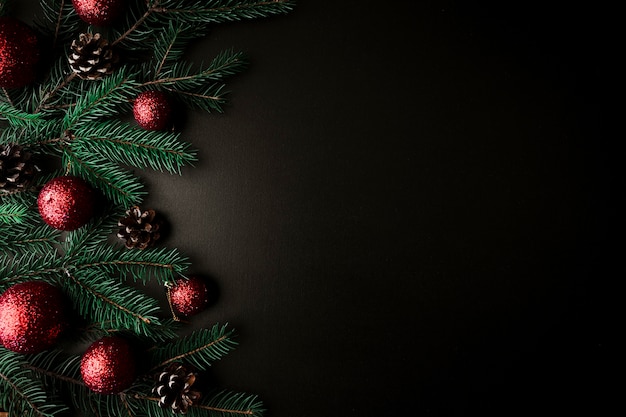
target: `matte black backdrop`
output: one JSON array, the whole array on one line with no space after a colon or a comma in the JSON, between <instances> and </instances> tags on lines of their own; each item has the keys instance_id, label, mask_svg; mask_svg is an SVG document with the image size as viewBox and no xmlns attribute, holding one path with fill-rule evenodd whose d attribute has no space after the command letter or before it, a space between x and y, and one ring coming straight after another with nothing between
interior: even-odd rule
<instances>
[{"instance_id":1,"label":"matte black backdrop","mask_svg":"<svg viewBox=\"0 0 626 417\"><path fill-rule=\"evenodd\" d=\"M151 193L146 205L166 213L174 228L167 243L193 258L194 271L212 277L219 291L216 303L193 323L194 328L227 321L238 329L240 348L215 366L214 379L221 386L257 393L265 400L271 417L438 415L560 415L578 409L598 415L616 391L607 383L614 348L609 317L614 306L604 299L612 277L607 262L616 252L606 242L611 233L614 171L608 139L599 134L602 75L605 69L600 47L603 8L534 1L505 6L489 1L302 1L289 16L216 27L208 39L193 46L189 56L197 62L210 60L216 52L230 47L247 52L252 68L230 82L230 106L222 116L189 112L179 127L200 152L200 163L181 177L145 174ZM19 14L27 16L34 1L19 3Z\"/></svg>"}]
</instances>

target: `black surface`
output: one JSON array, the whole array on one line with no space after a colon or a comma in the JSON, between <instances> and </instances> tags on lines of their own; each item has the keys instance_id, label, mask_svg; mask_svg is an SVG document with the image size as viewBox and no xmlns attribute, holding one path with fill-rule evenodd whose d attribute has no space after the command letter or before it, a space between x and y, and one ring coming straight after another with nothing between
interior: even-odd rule
<instances>
[{"instance_id":1,"label":"black surface","mask_svg":"<svg viewBox=\"0 0 626 417\"><path fill-rule=\"evenodd\" d=\"M231 82L231 105L223 115L189 114L182 131L200 150L201 163L181 176L149 175L150 205L165 212L174 224L168 243L192 257L195 271L213 276L221 298L193 323L194 327L227 321L238 329L241 346L214 368L219 385L260 394L273 417L366 416L565 415L577 410L600 416L617 393L609 382L616 348L612 325L617 308L610 296L613 281L624 276L622 266L616 273L610 267L621 247L609 245L620 195L615 186L621 178L611 140L602 131L604 18L612 12L599 6L533 1L504 6L500 2L406 1L376 2L348 1L302 1L289 16L221 26L189 52L194 61L208 60L219 50L232 47L249 53L251 69Z\"/></svg>"}]
</instances>

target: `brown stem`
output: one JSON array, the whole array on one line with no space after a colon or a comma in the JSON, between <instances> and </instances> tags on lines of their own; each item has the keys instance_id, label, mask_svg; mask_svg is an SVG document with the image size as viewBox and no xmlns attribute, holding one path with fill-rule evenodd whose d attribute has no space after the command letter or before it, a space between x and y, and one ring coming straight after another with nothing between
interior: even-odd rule
<instances>
[{"instance_id":1,"label":"brown stem","mask_svg":"<svg viewBox=\"0 0 626 417\"><path fill-rule=\"evenodd\" d=\"M117 39L110 44L113 46L124 40L128 35L134 31L149 17L151 13L153 13L159 4L159 0L156 0L146 11L141 18L138 19L133 26L132 26L123 34Z\"/></svg>"},{"instance_id":2,"label":"brown stem","mask_svg":"<svg viewBox=\"0 0 626 417\"><path fill-rule=\"evenodd\" d=\"M7 90L3 87L2 89L3 93L5 96L8 102L13 106L14 106L14 104Z\"/></svg>"},{"instance_id":3,"label":"brown stem","mask_svg":"<svg viewBox=\"0 0 626 417\"><path fill-rule=\"evenodd\" d=\"M46 94L42 99L39 105L35 111L35 113L39 113L43 107L44 107L46 102L56 94L59 90L63 88L76 77L77 73L73 72L67 76L62 82L49 93Z\"/></svg>"},{"instance_id":4,"label":"brown stem","mask_svg":"<svg viewBox=\"0 0 626 417\"><path fill-rule=\"evenodd\" d=\"M29 364L29 365L24 366L28 369L32 370L37 373L52 377L59 380L71 383L76 385L80 385L84 386L85 385L82 381L72 378L47 370L40 368L34 366Z\"/></svg>"},{"instance_id":5,"label":"brown stem","mask_svg":"<svg viewBox=\"0 0 626 417\"><path fill-rule=\"evenodd\" d=\"M53 49L56 48L57 41L58 39L58 35L60 30L62 17L63 13L63 9L65 4L65 0L62 0L60 5L59 12L56 24L54 37L53 42Z\"/></svg>"}]
</instances>

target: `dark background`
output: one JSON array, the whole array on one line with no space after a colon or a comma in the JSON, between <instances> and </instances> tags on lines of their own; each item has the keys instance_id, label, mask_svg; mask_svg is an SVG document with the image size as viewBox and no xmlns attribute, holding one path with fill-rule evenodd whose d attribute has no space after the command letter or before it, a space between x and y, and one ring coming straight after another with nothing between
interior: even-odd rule
<instances>
[{"instance_id":1,"label":"dark background","mask_svg":"<svg viewBox=\"0 0 626 417\"><path fill-rule=\"evenodd\" d=\"M609 382L617 349L614 338L617 307L612 286L624 273L610 268L622 249L609 242L617 232L616 213L623 194L612 137L602 132L609 65L607 57L611 9L599 3L579 7L571 2L411 1L303 1L287 16L220 26L188 52L192 61L207 61L226 47L247 52L252 67L229 83L230 105L223 115L188 114L182 133L199 149L200 163L180 176L145 174L151 195L145 204L167 214L174 230L167 243L192 258L194 272L211 276L219 292L216 304L192 322L196 328L227 321L238 330L240 347L214 367L214 378L220 386L260 394L272 417L365 416L564 415L576 411L602 416L618 392Z\"/></svg>"}]
</instances>

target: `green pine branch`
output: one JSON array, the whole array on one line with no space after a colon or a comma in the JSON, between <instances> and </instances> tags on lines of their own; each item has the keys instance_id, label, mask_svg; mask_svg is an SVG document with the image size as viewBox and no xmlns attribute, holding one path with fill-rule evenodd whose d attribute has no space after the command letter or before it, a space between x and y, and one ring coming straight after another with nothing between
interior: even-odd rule
<instances>
[{"instance_id":1,"label":"green pine branch","mask_svg":"<svg viewBox=\"0 0 626 417\"><path fill-rule=\"evenodd\" d=\"M175 329L171 326L165 326L157 316L160 310L158 302L136 289L109 278L106 274L101 271L92 269L77 269L67 273L67 279L62 281L62 287L71 300L74 308L80 315L105 329L131 331L137 335L147 337L151 340L166 340L175 336Z\"/></svg>"},{"instance_id":2,"label":"green pine branch","mask_svg":"<svg viewBox=\"0 0 626 417\"><path fill-rule=\"evenodd\" d=\"M196 70L192 64L179 61L161 69L159 76L149 81L144 82L144 86L153 86L168 91L191 108L197 108L209 112L222 112L225 101L224 80L242 71L248 66L243 53L227 50L218 54L207 67Z\"/></svg>"},{"instance_id":3,"label":"green pine branch","mask_svg":"<svg viewBox=\"0 0 626 417\"><path fill-rule=\"evenodd\" d=\"M193 2L182 0L164 0L160 1L153 1L154 19L175 19L181 21L192 23L199 23L212 24L230 22L268 17L274 15L283 14L288 12L293 9L295 2L288 0L220 0L205 1L197 0Z\"/></svg>"},{"instance_id":4,"label":"green pine branch","mask_svg":"<svg viewBox=\"0 0 626 417\"><path fill-rule=\"evenodd\" d=\"M180 174L181 167L196 161L196 152L191 149L189 144L180 140L180 134L172 132L152 131L137 128L121 121L114 120L103 122L96 122L84 125L73 132L73 140L69 143L74 154L86 158L95 155L107 160L143 169L150 168L156 171L165 171Z\"/></svg>"},{"instance_id":5,"label":"green pine branch","mask_svg":"<svg viewBox=\"0 0 626 417\"><path fill-rule=\"evenodd\" d=\"M48 396L45 388L39 380L34 377L32 372L28 367L23 355L8 350L0 346L0 408L9 412L9 415L28 417L54 417L66 411L68 407L52 402L52 398Z\"/></svg>"},{"instance_id":6,"label":"green pine branch","mask_svg":"<svg viewBox=\"0 0 626 417\"><path fill-rule=\"evenodd\" d=\"M171 21L175 21L185 24L204 25L237 21L248 19L262 18L286 13L293 9L295 2L290 0L236 0L191 1L179 0L148 0L143 8L131 8L127 14L123 30L116 31L116 39L112 44L121 44L128 49L145 49L144 43L153 38L152 29L162 27Z\"/></svg>"},{"instance_id":7,"label":"green pine branch","mask_svg":"<svg viewBox=\"0 0 626 417\"><path fill-rule=\"evenodd\" d=\"M199 370L205 370L211 366L213 362L217 361L235 348L238 344L233 339L234 335L234 331L225 325L216 324L210 329L202 329L158 347L149 352L150 360L154 365L152 371L160 370L172 363L177 362L181 362L191 364Z\"/></svg>"},{"instance_id":8,"label":"green pine branch","mask_svg":"<svg viewBox=\"0 0 626 417\"><path fill-rule=\"evenodd\" d=\"M42 280L50 283L55 284L63 277L64 269L63 260L54 252L49 252L45 254L23 252L25 253L8 253L0 254L0 291L3 291L10 286L17 283L33 280Z\"/></svg>"},{"instance_id":9,"label":"green pine branch","mask_svg":"<svg viewBox=\"0 0 626 417\"><path fill-rule=\"evenodd\" d=\"M0 120L7 121L10 126L21 128L31 128L41 123L41 116L37 114L33 114L22 111L18 109L9 103L5 102L0 102Z\"/></svg>"},{"instance_id":10,"label":"green pine branch","mask_svg":"<svg viewBox=\"0 0 626 417\"><path fill-rule=\"evenodd\" d=\"M71 0L40 0L41 15L35 16L35 25L46 38L51 40L52 49L59 45L72 40L74 35L80 29L82 22L75 11Z\"/></svg>"},{"instance_id":11,"label":"green pine branch","mask_svg":"<svg viewBox=\"0 0 626 417\"><path fill-rule=\"evenodd\" d=\"M153 46L151 59L144 65L145 71L143 71L146 79L155 79L171 65L182 60L186 48L191 41L203 36L206 33L199 27L174 20L168 22L166 27L159 33L155 39Z\"/></svg>"},{"instance_id":12,"label":"green pine branch","mask_svg":"<svg viewBox=\"0 0 626 417\"><path fill-rule=\"evenodd\" d=\"M247 63L242 52L235 52L232 50L226 50L218 54L207 67L196 72L192 64L183 62L178 62L170 67L171 69L152 81L147 81L142 85L149 85L168 86L178 90L189 91L202 87L208 83L219 81L243 71L246 67Z\"/></svg>"},{"instance_id":13,"label":"green pine branch","mask_svg":"<svg viewBox=\"0 0 626 417\"><path fill-rule=\"evenodd\" d=\"M63 155L63 164L66 168L66 173L72 175L84 178L97 189L101 191L107 199L117 205L124 207L130 207L134 205L140 204L146 194L143 185L136 176L104 158L93 155L89 155L82 153L75 153L66 148Z\"/></svg>"},{"instance_id":14,"label":"green pine branch","mask_svg":"<svg viewBox=\"0 0 626 417\"><path fill-rule=\"evenodd\" d=\"M3 237L0 241L0 253L10 254L21 253L34 253L41 254L54 251L58 241L60 232L44 224L16 224L14 225L6 225L0 226L0 234ZM33 214L26 220L29 221Z\"/></svg>"},{"instance_id":15,"label":"green pine branch","mask_svg":"<svg viewBox=\"0 0 626 417\"><path fill-rule=\"evenodd\" d=\"M122 277L146 284L150 281L154 281L162 285L173 283L175 278L184 272L189 266L188 260L180 255L176 249L158 248L153 248L149 250L130 250L123 248L118 249L108 246L101 245L89 252L87 257L72 260L74 267L78 270L100 270L110 275L118 275Z\"/></svg>"},{"instance_id":16,"label":"green pine branch","mask_svg":"<svg viewBox=\"0 0 626 417\"><path fill-rule=\"evenodd\" d=\"M28 211L29 207L24 205L19 202L7 202L9 203L0 204L0 224L6 224L8 225L21 224L28 220Z\"/></svg>"},{"instance_id":17,"label":"green pine branch","mask_svg":"<svg viewBox=\"0 0 626 417\"><path fill-rule=\"evenodd\" d=\"M63 130L73 130L83 125L97 121L117 115L128 109L128 102L138 94L137 86L138 85L128 69L120 68L117 72L96 83L89 83L88 86L75 101L75 105L67 110L63 119L62 126Z\"/></svg>"}]
</instances>

